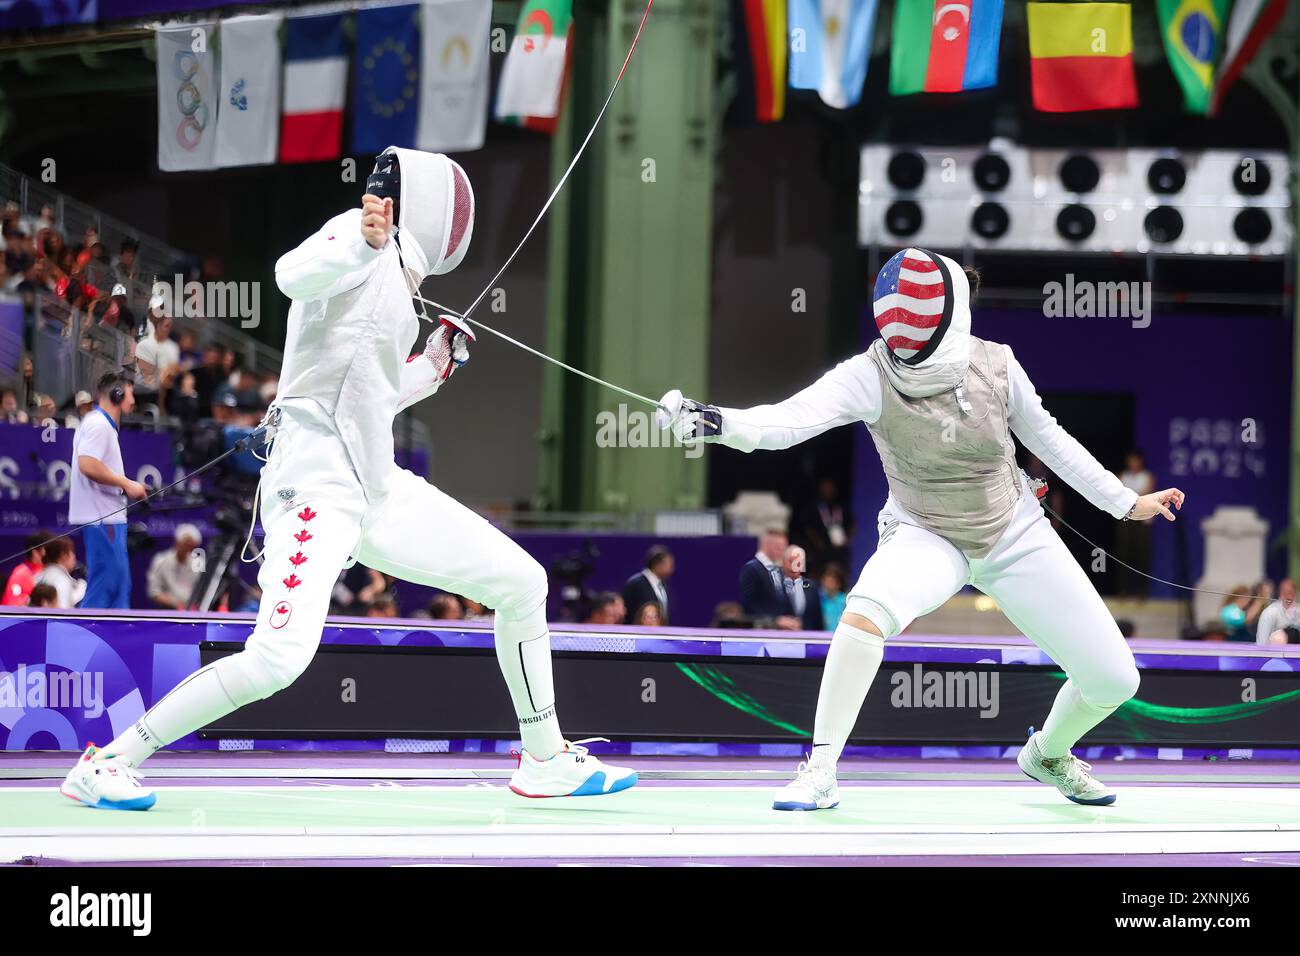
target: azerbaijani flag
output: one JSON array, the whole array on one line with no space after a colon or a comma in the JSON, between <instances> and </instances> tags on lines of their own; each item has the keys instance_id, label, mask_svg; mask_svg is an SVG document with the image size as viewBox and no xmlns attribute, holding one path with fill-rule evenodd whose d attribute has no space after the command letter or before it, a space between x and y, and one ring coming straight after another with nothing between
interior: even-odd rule
<instances>
[{"instance_id":1,"label":"azerbaijani flag","mask_svg":"<svg viewBox=\"0 0 1300 956\"><path fill-rule=\"evenodd\" d=\"M890 92L896 96L922 92L945 93L987 88L996 85L1000 33L1004 0L966 0L960 3L941 0L897 0L894 12L890 74Z\"/></svg>"},{"instance_id":2,"label":"azerbaijani flag","mask_svg":"<svg viewBox=\"0 0 1300 956\"><path fill-rule=\"evenodd\" d=\"M1227 18L1229 0L1157 0L1157 8L1165 50L1172 69L1183 91L1187 111L1204 115L1208 114L1216 64L1220 51L1220 41Z\"/></svg>"},{"instance_id":3,"label":"azerbaijani flag","mask_svg":"<svg viewBox=\"0 0 1300 956\"><path fill-rule=\"evenodd\" d=\"M1056 112L1133 108L1138 104L1132 56L1131 8L1128 3L1106 2L1029 2L1027 6L1033 104L1039 111Z\"/></svg>"},{"instance_id":4,"label":"azerbaijani flag","mask_svg":"<svg viewBox=\"0 0 1300 956\"><path fill-rule=\"evenodd\" d=\"M285 30L283 90L279 159L283 163L311 162L335 159L341 155L342 135L348 64L344 43L344 18L342 14L324 15L287 19Z\"/></svg>"}]
</instances>

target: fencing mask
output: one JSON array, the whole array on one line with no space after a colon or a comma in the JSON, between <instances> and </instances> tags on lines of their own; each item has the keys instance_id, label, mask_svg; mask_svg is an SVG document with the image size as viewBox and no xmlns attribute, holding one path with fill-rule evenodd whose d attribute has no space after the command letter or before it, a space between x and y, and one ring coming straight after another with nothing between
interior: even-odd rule
<instances>
[{"instance_id":1,"label":"fencing mask","mask_svg":"<svg viewBox=\"0 0 1300 956\"><path fill-rule=\"evenodd\" d=\"M969 282L961 265L942 255L910 246L891 257L879 272L873 294L873 312L882 340L894 360L908 367L952 363L966 363L971 323Z\"/></svg>"},{"instance_id":2,"label":"fencing mask","mask_svg":"<svg viewBox=\"0 0 1300 956\"><path fill-rule=\"evenodd\" d=\"M377 157L374 169L367 181L367 191L373 195L394 200L394 217L398 230L397 241L405 264L423 277L451 272L464 258L472 236L474 216L474 195L467 176L459 165L443 154L393 147L389 147Z\"/></svg>"}]
</instances>

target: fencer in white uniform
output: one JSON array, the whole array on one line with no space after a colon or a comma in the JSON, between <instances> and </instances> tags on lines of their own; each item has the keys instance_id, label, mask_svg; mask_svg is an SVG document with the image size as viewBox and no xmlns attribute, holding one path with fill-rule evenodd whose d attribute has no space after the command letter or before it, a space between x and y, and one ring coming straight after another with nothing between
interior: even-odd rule
<instances>
[{"instance_id":1,"label":"fencer in white uniform","mask_svg":"<svg viewBox=\"0 0 1300 956\"><path fill-rule=\"evenodd\" d=\"M1135 693L1140 679L1131 652L1097 590L1050 525L1024 473L1015 465L1013 435L1088 501L1120 520L1143 520L1182 506L1183 492L1173 488L1140 497L1109 472L1050 416L1010 348L970 335L970 280L959 263L934 253L910 247L895 255L882 269L874 290L874 314L882 337L802 391L781 403L739 410L703 404L672 391L663 397L659 420L683 439L718 442L743 451L787 448L839 425L861 422L871 431L891 491L878 517L878 545L852 590L828 652L815 719L812 755L773 799L776 810L826 809L837 805L836 765L882 659L884 642L970 584L993 597L1011 622L1053 658L1068 674L1048 717L1018 755L1021 770L1078 803L1108 805L1116 799L1070 751L1079 739Z\"/></svg>"},{"instance_id":2,"label":"fencer in white uniform","mask_svg":"<svg viewBox=\"0 0 1300 956\"><path fill-rule=\"evenodd\" d=\"M449 273L464 258L473 230L474 198L467 176L455 162L442 155L390 147L378 159L361 206L336 216L276 264L277 285L292 301L278 400L278 425L260 487L265 557L258 578L263 595L255 628L243 650L196 671L111 744L86 752L66 780L62 792L90 806L147 810L155 797L138 782L140 763L159 748L245 705L287 687L304 671L316 651L338 573L353 560L401 579L458 593L494 610L498 660L520 722L522 748L510 788L527 797L617 793L637 782L634 771L608 765L562 737L555 710L546 604L547 576L541 565L486 520L394 462L393 421L398 411L437 392L467 357L472 334L459 320L442 317L420 354L409 355L421 328L412 299L427 276Z\"/></svg>"}]
</instances>

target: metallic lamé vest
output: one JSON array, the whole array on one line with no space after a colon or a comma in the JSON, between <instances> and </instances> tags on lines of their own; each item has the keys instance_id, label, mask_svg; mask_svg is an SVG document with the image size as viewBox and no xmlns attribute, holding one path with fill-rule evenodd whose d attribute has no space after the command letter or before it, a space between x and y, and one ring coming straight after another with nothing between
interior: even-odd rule
<instances>
[{"instance_id":1,"label":"metallic lam\u00e9 vest","mask_svg":"<svg viewBox=\"0 0 1300 956\"><path fill-rule=\"evenodd\" d=\"M924 527L949 541L970 558L985 557L1009 524L1021 491L1008 420L1009 384L1006 354L1001 346L972 337L968 369L962 387L971 411L961 411L954 390L923 398L909 398L892 386L884 369L880 369L882 409L879 419L867 425L879 453L892 497ZM883 360L874 350L871 354L878 367Z\"/></svg>"}]
</instances>

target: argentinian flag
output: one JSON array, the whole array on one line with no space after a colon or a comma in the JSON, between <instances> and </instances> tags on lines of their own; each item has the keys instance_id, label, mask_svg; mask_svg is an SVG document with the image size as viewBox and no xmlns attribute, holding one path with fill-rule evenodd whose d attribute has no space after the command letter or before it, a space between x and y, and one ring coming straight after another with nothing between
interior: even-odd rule
<instances>
[{"instance_id":1,"label":"argentinian flag","mask_svg":"<svg viewBox=\"0 0 1300 956\"><path fill-rule=\"evenodd\" d=\"M799 89L815 89L826 104L840 109L854 106L860 99L870 55L877 0L789 0L790 86Z\"/></svg>"}]
</instances>

